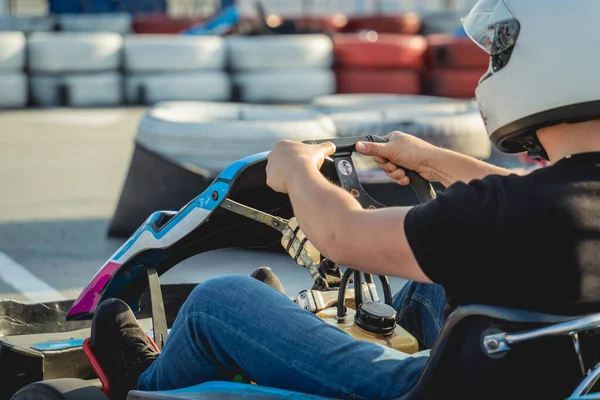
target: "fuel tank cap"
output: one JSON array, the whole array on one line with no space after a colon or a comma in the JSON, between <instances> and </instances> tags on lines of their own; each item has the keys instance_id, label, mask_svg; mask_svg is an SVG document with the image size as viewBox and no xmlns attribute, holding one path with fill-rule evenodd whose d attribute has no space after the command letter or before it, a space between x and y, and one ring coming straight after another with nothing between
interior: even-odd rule
<instances>
[{"instance_id":1,"label":"fuel tank cap","mask_svg":"<svg viewBox=\"0 0 600 400\"><path fill-rule=\"evenodd\" d=\"M366 331L377 334L388 334L393 332L396 326L396 311L390 306L384 303L372 301L364 301L359 307L355 316L355 321L356 325Z\"/></svg>"}]
</instances>

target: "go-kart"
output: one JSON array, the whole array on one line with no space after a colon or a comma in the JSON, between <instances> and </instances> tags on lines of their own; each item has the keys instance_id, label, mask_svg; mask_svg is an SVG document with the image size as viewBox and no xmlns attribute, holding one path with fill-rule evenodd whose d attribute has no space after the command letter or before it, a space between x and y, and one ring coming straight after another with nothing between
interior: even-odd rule
<instances>
[{"instance_id":1,"label":"go-kart","mask_svg":"<svg viewBox=\"0 0 600 400\"><path fill-rule=\"evenodd\" d=\"M378 296L373 277L336 264L325 258L309 243L296 222L288 195L272 191L266 184L266 152L237 161L223 170L210 187L178 211L160 211L152 214L94 276L74 302L25 305L9 301L0 303L5 318L0 321L0 367L4 397L8 386L13 400L36 400L111 399L110 383L95 358L89 339L89 321L100 303L107 298L120 298L128 303L158 350L162 349L179 308L194 285L160 285L159 277L180 262L199 253L229 247L269 247L279 242L299 265L306 269L314 281L312 289L300 292L294 302L360 340L370 340L411 354L418 350L417 340L396 323L391 305L391 290L386 276L379 277L384 301ZM412 389L399 399L437 399L441 398L498 399L515 398L554 399L579 398L594 391L600 372L600 313L580 316L562 316L477 304L461 306L450 315L421 375ZM126 399L313 399L317 396L238 382L210 382L187 388L161 392L143 392L132 388ZM321 172L332 182L349 191L364 208L384 207L366 193L359 182L352 160L356 141L386 141L376 136L327 140L334 142L337 150L323 165ZM431 185L416 173L407 170L413 188L422 203L436 197Z\"/></svg>"}]
</instances>

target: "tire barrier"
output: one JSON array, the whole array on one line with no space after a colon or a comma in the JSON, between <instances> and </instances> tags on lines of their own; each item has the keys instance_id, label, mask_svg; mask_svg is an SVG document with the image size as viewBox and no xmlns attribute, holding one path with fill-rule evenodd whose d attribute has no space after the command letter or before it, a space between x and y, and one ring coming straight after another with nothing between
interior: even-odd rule
<instances>
[{"instance_id":1,"label":"tire barrier","mask_svg":"<svg viewBox=\"0 0 600 400\"><path fill-rule=\"evenodd\" d=\"M451 149L475 157L485 159L489 157L491 152L491 144L487 136L484 124L476 104L471 101L464 101L452 99L423 96L334 95L315 99L311 106L315 110L326 113L331 117L340 136L358 136L367 134L384 135L396 130L411 134L438 146Z\"/></svg>"},{"instance_id":2,"label":"tire barrier","mask_svg":"<svg viewBox=\"0 0 600 400\"><path fill-rule=\"evenodd\" d=\"M334 15L318 17L305 17L285 19L284 18L283 23L292 23L296 28L298 30L306 32L321 33L329 34L342 32L347 25L348 19L343 15L337 14L339 15Z\"/></svg>"},{"instance_id":3,"label":"tire barrier","mask_svg":"<svg viewBox=\"0 0 600 400\"><path fill-rule=\"evenodd\" d=\"M24 69L25 65L26 43L26 39L24 34L20 32L0 32L0 73L8 71L20 71Z\"/></svg>"},{"instance_id":4,"label":"tire barrier","mask_svg":"<svg viewBox=\"0 0 600 400\"><path fill-rule=\"evenodd\" d=\"M428 64L431 69L444 68L477 69L485 71L488 67L490 58L488 54L483 51L468 37L456 37L449 35L432 35L427 37L428 45Z\"/></svg>"},{"instance_id":5,"label":"tire barrier","mask_svg":"<svg viewBox=\"0 0 600 400\"><path fill-rule=\"evenodd\" d=\"M135 15L132 22L132 32L140 34L177 34L198 24L205 22L206 18L169 17L163 14Z\"/></svg>"},{"instance_id":6,"label":"tire barrier","mask_svg":"<svg viewBox=\"0 0 600 400\"><path fill-rule=\"evenodd\" d=\"M26 36L21 32L0 32L0 71L20 72L25 70L35 83L36 96L31 99L36 105L65 102L67 88L97 81L100 73L124 73L121 99L128 104L152 104L162 101L239 101L251 103L308 103L316 97L337 93L348 94L380 93L411 95L422 94L458 98L472 98L479 80L487 68L488 56L467 38L439 34L427 36L370 32L356 33L240 36L210 36L130 34L99 32L34 32ZM117 95L106 96L98 105L112 103ZM70 21L82 28L84 20L92 15ZM59 94L48 95L48 87L58 87ZM61 23L80 16L62 15ZM80 75L88 73L96 75L86 82ZM21 82L19 76L10 81ZM103 14L96 21L101 25ZM78 103L93 105L86 100ZM67 79L73 73L77 79ZM22 86L13 82L14 87Z\"/></svg>"},{"instance_id":7,"label":"tire barrier","mask_svg":"<svg viewBox=\"0 0 600 400\"><path fill-rule=\"evenodd\" d=\"M230 75L223 71L227 68L227 51L225 39L217 36L134 35L127 35L124 41L124 57L123 66L126 73L125 80L125 97L127 104L138 104L149 105L164 101L230 101L232 91Z\"/></svg>"},{"instance_id":8,"label":"tire barrier","mask_svg":"<svg viewBox=\"0 0 600 400\"><path fill-rule=\"evenodd\" d=\"M47 32L55 30L57 25L56 17L52 16L32 16L10 15L8 16L0 16L0 32L4 32L8 31L15 32L21 32L27 34L34 32Z\"/></svg>"},{"instance_id":9,"label":"tire barrier","mask_svg":"<svg viewBox=\"0 0 600 400\"><path fill-rule=\"evenodd\" d=\"M106 14L62 14L58 16L58 26L61 31L76 32L105 32L116 33L124 35L131 32L132 22L131 14L125 13L108 13Z\"/></svg>"},{"instance_id":10,"label":"tire barrier","mask_svg":"<svg viewBox=\"0 0 600 400\"><path fill-rule=\"evenodd\" d=\"M343 67L358 68L401 68L415 70L419 70L424 66L427 49L427 41L424 37L413 35L379 34L339 34L333 36L333 45L335 64L338 69Z\"/></svg>"},{"instance_id":11,"label":"tire barrier","mask_svg":"<svg viewBox=\"0 0 600 400\"><path fill-rule=\"evenodd\" d=\"M416 95L422 92L421 76L419 72L399 70L401 71L382 69L347 69L337 69L336 76L337 93L382 93L399 94Z\"/></svg>"},{"instance_id":12,"label":"tire barrier","mask_svg":"<svg viewBox=\"0 0 600 400\"><path fill-rule=\"evenodd\" d=\"M28 102L28 85L27 76L23 71L25 66L26 44L26 40L25 35L21 32L0 32L0 108L18 108L26 106Z\"/></svg>"},{"instance_id":13,"label":"tire barrier","mask_svg":"<svg viewBox=\"0 0 600 400\"><path fill-rule=\"evenodd\" d=\"M424 80L424 92L433 95L458 98L471 98L475 96L475 90L481 77L485 74L489 65L489 55L482 50L467 37L455 37L447 34L427 35L428 47L428 68Z\"/></svg>"},{"instance_id":14,"label":"tire barrier","mask_svg":"<svg viewBox=\"0 0 600 400\"><path fill-rule=\"evenodd\" d=\"M21 108L26 106L28 102L28 82L27 75L20 71L0 71L0 108Z\"/></svg>"},{"instance_id":15,"label":"tire barrier","mask_svg":"<svg viewBox=\"0 0 600 400\"><path fill-rule=\"evenodd\" d=\"M473 98L475 95L475 91L479 81L485 73L485 70L469 69L432 69L427 72L425 92L431 95L456 98Z\"/></svg>"},{"instance_id":16,"label":"tire barrier","mask_svg":"<svg viewBox=\"0 0 600 400\"><path fill-rule=\"evenodd\" d=\"M234 74L232 78L234 89L234 100L249 103L306 103L319 96L335 93L336 89L335 74L330 69L307 68L303 69L281 69L239 72Z\"/></svg>"},{"instance_id":17,"label":"tire barrier","mask_svg":"<svg viewBox=\"0 0 600 400\"><path fill-rule=\"evenodd\" d=\"M227 43L230 67L236 71L259 70L289 68L317 68L330 69L333 64L333 45L331 40L327 35L317 34L308 34L304 35L245 36L235 36L228 38Z\"/></svg>"},{"instance_id":18,"label":"tire barrier","mask_svg":"<svg viewBox=\"0 0 600 400\"><path fill-rule=\"evenodd\" d=\"M415 13L407 13L405 14L389 16L385 15L379 16L366 16L352 17L348 19L348 22L344 30L346 32L354 32L366 30L372 30L380 33L400 34L415 35L419 33L422 25L420 16Z\"/></svg>"},{"instance_id":19,"label":"tire barrier","mask_svg":"<svg viewBox=\"0 0 600 400\"><path fill-rule=\"evenodd\" d=\"M43 33L35 32L28 39L28 66L30 71L36 73L46 73L50 74L72 72L94 72L112 70L117 70L121 64L123 40L122 35L111 33L89 33L67 32Z\"/></svg>"},{"instance_id":20,"label":"tire barrier","mask_svg":"<svg viewBox=\"0 0 600 400\"><path fill-rule=\"evenodd\" d=\"M224 39L216 36L212 37L205 36L201 37L189 36L155 35L130 35L125 37L124 44L124 69L128 72L140 73L149 72L166 72L208 70L223 70L226 66L226 49Z\"/></svg>"},{"instance_id":21,"label":"tire barrier","mask_svg":"<svg viewBox=\"0 0 600 400\"><path fill-rule=\"evenodd\" d=\"M460 14L462 13L442 11L443 12L432 12L421 15L422 27L420 34L424 35L441 34L455 34L462 31L461 18L467 14Z\"/></svg>"},{"instance_id":22,"label":"tire barrier","mask_svg":"<svg viewBox=\"0 0 600 400\"><path fill-rule=\"evenodd\" d=\"M334 94L336 95L323 96L313 99L309 107L325 114L331 114L347 112L382 111L382 110L415 107L431 112L444 111L451 112L455 110L458 104L463 104L454 99L420 95L416 96L412 96L388 94Z\"/></svg>"},{"instance_id":23,"label":"tire barrier","mask_svg":"<svg viewBox=\"0 0 600 400\"><path fill-rule=\"evenodd\" d=\"M222 71L207 71L203 72L161 72L129 75L125 76L125 99L128 105L152 105L164 101L228 101L231 97L232 88L230 75Z\"/></svg>"},{"instance_id":24,"label":"tire barrier","mask_svg":"<svg viewBox=\"0 0 600 400\"><path fill-rule=\"evenodd\" d=\"M333 36L336 77L337 83L337 93L381 93L418 94L422 92L421 77L421 72L425 65L425 60L427 49L427 42L424 37L413 35L387 34L378 34L370 32L366 34L342 34Z\"/></svg>"},{"instance_id":25,"label":"tire barrier","mask_svg":"<svg viewBox=\"0 0 600 400\"><path fill-rule=\"evenodd\" d=\"M123 87L121 74L114 72L104 72L100 73L75 74L61 75L31 75L31 92L33 104L45 107L54 107L58 106L79 107L116 106L122 104L123 100L122 87Z\"/></svg>"},{"instance_id":26,"label":"tire barrier","mask_svg":"<svg viewBox=\"0 0 600 400\"><path fill-rule=\"evenodd\" d=\"M229 65L232 70L232 81L234 86L233 100L251 103L305 103L318 96L335 93L336 89L335 76L331 69L333 64L333 44L330 36L319 34L308 34L304 35L289 35L234 37L228 38L227 43L229 59Z\"/></svg>"}]
</instances>

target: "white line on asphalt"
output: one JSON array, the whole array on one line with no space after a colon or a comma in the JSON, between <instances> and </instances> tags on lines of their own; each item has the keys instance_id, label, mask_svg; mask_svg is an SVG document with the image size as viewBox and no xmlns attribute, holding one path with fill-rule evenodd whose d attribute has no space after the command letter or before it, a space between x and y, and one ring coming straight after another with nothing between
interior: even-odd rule
<instances>
[{"instance_id":1,"label":"white line on asphalt","mask_svg":"<svg viewBox=\"0 0 600 400\"><path fill-rule=\"evenodd\" d=\"M66 296L37 277L30 272L24 267L13 260L5 254L0 251L0 278L5 282L17 290L31 302L40 302L66 300Z\"/></svg>"}]
</instances>

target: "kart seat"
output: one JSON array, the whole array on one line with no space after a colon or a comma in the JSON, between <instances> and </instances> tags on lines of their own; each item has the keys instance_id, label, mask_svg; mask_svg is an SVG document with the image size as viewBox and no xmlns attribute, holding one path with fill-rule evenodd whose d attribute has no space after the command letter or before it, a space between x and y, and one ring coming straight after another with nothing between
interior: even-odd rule
<instances>
[{"instance_id":1,"label":"kart seat","mask_svg":"<svg viewBox=\"0 0 600 400\"><path fill-rule=\"evenodd\" d=\"M469 305L458 308L449 318L437 341L421 376L410 391L396 400L455 398L468 399L501 399L516 398L539 399L562 399L589 393L600 376L600 313L577 317L558 316L493 306ZM320 397L283 390L230 382L211 382L183 389L159 392L131 391L126 400L183 399L316 399Z\"/></svg>"},{"instance_id":2,"label":"kart seat","mask_svg":"<svg viewBox=\"0 0 600 400\"><path fill-rule=\"evenodd\" d=\"M564 399L572 395L580 395L589 392L600 375L600 313L582 316L560 316L493 306L469 305L458 308L449 318L431 352L430 357L419 379L410 391L396 400L453 398L470 399Z\"/></svg>"}]
</instances>

